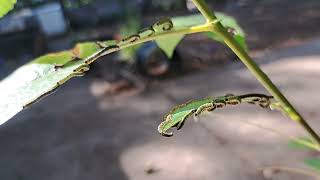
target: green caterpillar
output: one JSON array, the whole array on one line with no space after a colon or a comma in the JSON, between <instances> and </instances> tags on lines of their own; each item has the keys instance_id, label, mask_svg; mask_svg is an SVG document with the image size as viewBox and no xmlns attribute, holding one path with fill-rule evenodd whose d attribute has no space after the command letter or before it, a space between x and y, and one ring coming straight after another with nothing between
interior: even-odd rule
<instances>
[{"instance_id":1,"label":"green caterpillar","mask_svg":"<svg viewBox=\"0 0 320 180\"><path fill-rule=\"evenodd\" d=\"M102 43L100 42L96 42L96 43L101 49L96 53L90 56L85 62L88 65L95 61L97 59L103 56L119 50L121 49L121 46L133 43L141 39L141 37L148 37L153 35L156 33L160 33L172 30L174 26L172 20L168 18L165 18L152 25L151 27L145 29L138 32L138 34L131 35L122 39L118 44L106 46Z\"/></svg>"},{"instance_id":2,"label":"green caterpillar","mask_svg":"<svg viewBox=\"0 0 320 180\"><path fill-rule=\"evenodd\" d=\"M121 42L123 44L129 44L137 41L140 40L140 35L138 34L133 34L135 35L131 35L127 37L122 39Z\"/></svg>"},{"instance_id":3,"label":"green caterpillar","mask_svg":"<svg viewBox=\"0 0 320 180\"><path fill-rule=\"evenodd\" d=\"M155 34L156 33L160 33L170 31L172 30L174 26L172 20L169 18L165 18L157 22L148 28L146 28L138 32L137 34L131 35L122 39L120 43L121 45L125 44L129 44L137 41L145 37L149 37Z\"/></svg>"},{"instance_id":4,"label":"green caterpillar","mask_svg":"<svg viewBox=\"0 0 320 180\"><path fill-rule=\"evenodd\" d=\"M172 30L174 26L172 20L169 18L165 18L157 22L153 25L152 24L152 28L155 32L159 33L157 32L163 32L170 31Z\"/></svg>"},{"instance_id":5,"label":"green caterpillar","mask_svg":"<svg viewBox=\"0 0 320 180\"><path fill-rule=\"evenodd\" d=\"M105 46L101 43L97 43L99 46L100 47L102 46L103 48L96 53L92 55L88 58L86 58L88 59L84 62L89 65L90 64L96 60L97 59L103 56L117 51L120 50L120 46L119 45L115 45Z\"/></svg>"},{"instance_id":6,"label":"green caterpillar","mask_svg":"<svg viewBox=\"0 0 320 180\"><path fill-rule=\"evenodd\" d=\"M85 73L86 72L90 70L90 66L88 64L84 64L78 67L78 68L73 71L73 75L76 76L83 76Z\"/></svg>"},{"instance_id":7,"label":"green caterpillar","mask_svg":"<svg viewBox=\"0 0 320 180\"><path fill-rule=\"evenodd\" d=\"M106 45L100 41L96 42L96 46L100 49L96 52L91 55L85 56L86 59L83 64L82 64L69 75L63 79L56 83L56 85L35 99L31 101L22 107L25 108L34 103L40 98L49 94L59 87L72 77L78 76L82 76L88 71L90 67L89 65L97 59L108 54L115 52L120 50L122 46L136 42L142 38L149 37L157 33L160 33L172 30L173 28L173 23L170 18L166 18L159 21L148 28L142 30L137 34L132 35L127 37L123 39L119 42L111 45ZM51 62L51 59L55 60L56 59L61 59L61 62L54 64L55 71L58 71L65 66L68 62L75 61L82 59L82 57L77 53L67 51L65 52L52 54L38 58L35 62L40 63L46 63ZM76 52L77 47L75 47L74 50ZM76 54L76 56L72 55ZM56 57L59 56L59 58Z\"/></svg>"},{"instance_id":8,"label":"green caterpillar","mask_svg":"<svg viewBox=\"0 0 320 180\"><path fill-rule=\"evenodd\" d=\"M238 105L242 103L246 103L258 105L263 108L268 108L271 103L272 96L261 94L248 94L236 96L232 94L227 94L227 95L214 98L207 98L199 100L194 100L181 105L175 107L170 111L168 115L166 115L164 121L158 126L158 130L161 135L169 137L174 134L171 132L167 132L170 128L175 127L179 130L183 127L186 119L192 115L199 116L202 112L207 111L212 111L218 108L222 108L228 105Z\"/></svg>"}]
</instances>

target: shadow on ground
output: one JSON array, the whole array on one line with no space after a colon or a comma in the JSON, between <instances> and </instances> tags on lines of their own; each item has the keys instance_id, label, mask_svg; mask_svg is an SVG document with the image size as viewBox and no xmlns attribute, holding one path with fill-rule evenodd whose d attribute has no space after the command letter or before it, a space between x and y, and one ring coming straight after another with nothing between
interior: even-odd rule
<instances>
[{"instance_id":1,"label":"shadow on ground","mask_svg":"<svg viewBox=\"0 0 320 180\"><path fill-rule=\"evenodd\" d=\"M62 180L108 179L123 180L165 179L182 180L188 179L253 180L265 179L260 168L273 165L306 168L301 161L306 157L314 156L314 152L289 149L286 144L288 139L260 128L256 125L277 129L292 136L303 135L302 130L279 113L247 105L230 108L204 115L199 123L195 123L190 119L182 130L178 132L171 138L165 138L158 135L156 129L164 114L175 104L184 102L190 99L208 96L217 96L229 93L239 94L253 92L265 92L255 79L238 63L221 68L211 68L206 71L190 75L159 84L154 85L144 93L133 97L93 97L90 92L91 78L87 77L73 80L54 94L19 114L0 128L0 179L23 180L57 179ZM315 121L320 117L317 108L320 104L320 97L318 93L320 88L319 40L301 46L268 53L259 58L263 68L288 96L308 120L319 129L320 124ZM273 179L284 179L297 180L305 177L284 172L279 172L271 175ZM311 103L305 99L312 99Z\"/></svg>"}]
</instances>

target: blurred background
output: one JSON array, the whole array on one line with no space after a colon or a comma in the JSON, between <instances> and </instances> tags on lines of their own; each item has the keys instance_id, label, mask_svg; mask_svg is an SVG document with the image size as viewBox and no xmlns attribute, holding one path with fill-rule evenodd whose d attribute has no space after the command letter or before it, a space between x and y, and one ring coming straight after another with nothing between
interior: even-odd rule
<instances>
[{"instance_id":1,"label":"blurred background","mask_svg":"<svg viewBox=\"0 0 320 180\"><path fill-rule=\"evenodd\" d=\"M172 59L168 59L164 53L152 42L110 55L95 62L87 76L73 79L52 95L20 113L7 123L0 127L0 179L31 180L55 179L64 180L100 179L131 180L155 179L192 180L219 179L224 180L297 179L308 178L291 172L269 171L265 167L278 166L308 169L303 163L304 158L319 156L316 152L291 149L287 146L288 138L273 133L267 128L274 128L291 136L300 136L304 133L298 126L284 117L279 113L245 105L207 114L197 124L190 119L185 127L171 138L164 138L157 134L157 127L163 117L174 105L193 99L209 96L219 96L227 94L267 93L237 59L235 55L226 47L199 34L186 36L177 48ZM39 56L47 53L70 49L78 42L117 39L149 26L163 17L183 16L197 12L191 0L18 0L14 10L0 20L0 79L5 77L18 67ZM247 34L247 42L252 56L298 108L310 123L320 130L318 106L320 102L320 38L320 0L207 0L210 6L217 11L225 13L235 18Z\"/></svg>"}]
</instances>

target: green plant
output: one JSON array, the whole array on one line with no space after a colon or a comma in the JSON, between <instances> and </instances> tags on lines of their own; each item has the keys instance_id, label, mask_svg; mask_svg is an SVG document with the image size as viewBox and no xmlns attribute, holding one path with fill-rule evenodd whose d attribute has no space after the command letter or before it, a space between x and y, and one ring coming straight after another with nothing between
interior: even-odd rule
<instances>
[{"instance_id":1,"label":"green plant","mask_svg":"<svg viewBox=\"0 0 320 180\"><path fill-rule=\"evenodd\" d=\"M220 13L215 13L209 9L204 0L192 0L202 15L193 15L188 17L172 18L167 18L163 19L149 27L140 31L136 34L130 35L124 38L120 41L108 41L97 43L82 43L78 44L71 50L42 56L20 68L7 78L0 84L0 88L10 94L1 94L0 112L0 124L5 122L17 113L53 91L73 77L78 76L83 76L90 68L90 64L99 58L108 54L146 42L155 40L159 46L170 57L176 46L186 34L203 33L214 40L225 44L235 53L248 69L270 93L272 96L257 94L252 94L237 96L229 95L216 98L209 98L201 100L195 100L188 103L177 106L167 115L164 122L160 124L158 129L161 134L166 135L172 135L166 131L173 127L181 128L186 119L192 114L199 115L203 111L211 111L217 108L223 107L227 104L234 105L245 102L258 104L263 107L267 107L271 104L272 108L280 110L291 119L296 122L308 132L313 141L308 141L299 139L294 141L317 150L319 150L320 138L268 77L251 58L247 53L247 49L244 38L244 33L233 19ZM314 161L308 163L315 165ZM269 101L274 98L274 102Z\"/></svg>"},{"instance_id":2,"label":"green plant","mask_svg":"<svg viewBox=\"0 0 320 180\"><path fill-rule=\"evenodd\" d=\"M232 94L227 94L229 95L213 98L206 98L201 100L197 100L191 101L185 104L179 105L173 108L170 112L165 118L165 121L160 124L158 128L159 133L164 136L168 136L168 137L174 134L166 131L173 127L177 127L178 130L181 129L184 124L186 119L194 114L195 117L199 116L202 112L207 111L213 111L216 109L225 107L227 105L237 105L243 103L256 104L264 108L268 108L271 103L272 96L269 96L261 94L248 94L236 96Z\"/></svg>"},{"instance_id":3,"label":"green plant","mask_svg":"<svg viewBox=\"0 0 320 180\"><path fill-rule=\"evenodd\" d=\"M0 5L0 18L7 14L8 12L12 10L14 6L17 1L15 0L1 0Z\"/></svg>"},{"instance_id":4,"label":"green plant","mask_svg":"<svg viewBox=\"0 0 320 180\"><path fill-rule=\"evenodd\" d=\"M232 49L233 51L246 66L248 69L260 82L274 97L277 102L277 107L282 111L290 118L294 121L298 122L310 135L312 137L316 144L320 144L320 138L308 124L304 119L291 104L281 92L273 83L269 78L250 57L245 50L235 39L227 30L221 23L214 13L214 12L210 11L204 0L193 0L194 3L199 10L206 19L207 21L205 25L201 28L206 28L207 31L212 32L216 34L221 38L222 38L226 45Z\"/></svg>"},{"instance_id":5,"label":"green plant","mask_svg":"<svg viewBox=\"0 0 320 180\"><path fill-rule=\"evenodd\" d=\"M0 124L4 123L21 110L31 105L42 97L48 95L59 87L73 77L84 75L90 68L90 64L99 58L108 54L141 44L142 43L155 40L159 47L163 49L170 58L176 46L186 34L197 33L203 33L207 36L209 30L207 25L203 25L205 19L198 14L186 17L171 18L165 18L161 20L149 27L141 30L136 34L129 35L119 41L112 40L101 42L89 42L77 44L73 49L51 54L45 55L38 58L17 69L16 71L6 78L0 84L0 100ZM237 30L241 36L243 32L232 18L219 13L219 17L221 17L221 22L227 26ZM216 34L210 32L210 37L216 37ZM242 39L241 42L244 43Z\"/></svg>"}]
</instances>

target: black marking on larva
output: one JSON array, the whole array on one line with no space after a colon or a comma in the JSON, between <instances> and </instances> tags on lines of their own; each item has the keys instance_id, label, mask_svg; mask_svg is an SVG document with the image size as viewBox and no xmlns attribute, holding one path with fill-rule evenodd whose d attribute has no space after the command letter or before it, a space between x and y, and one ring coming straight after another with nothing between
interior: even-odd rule
<instances>
[{"instance_id":1,"label":"black marking on larva","mask_svg":"<svg viewBox=\"0 0 320 180\"><path fill-rule=\"evenodd\" d=\"M99 58L106 52L112 50L116 51L120 49L120 46L116 45L112 45L108 46L102 49L96 54L95 54L84 62L89 65L91 63L95 60Z\"/></svg>"},{"instance_id":2,"label":"black marking on larva","mask_svg":"<svg viewBox=\"0 0 320 180\"><path fill-rule=\"evenodd\" d=\"M216 108L216 105L212 103L207 103L205 104L204 104L197 108L197 109L194 115L197 116L201 114L202 112L207 111L211 111Z\"/></svg>"},{"instance_id":3,"label":"black marking on larva","mask_svg":"<svg viewBox=\"0 0 320 180\"><path fill-rule=\"evenodd\" d=\"M268 99L273 99L273 96L270 96L262 94L247 94L243 95L237 96L242 99L249 98L259 97L260 98L264 97Z\"/></svg>"},{"instance_id":4,"label":"black marking on larva","mask_svg":"<svg viewBox=\"0 0 320 180\"><path fill-rule=\"evenodd\" d=\"M172 20L169 18L165 18L157 22L152 26L153 28L154 29L158 27L161 27L162 31L168 31L172 30L172 29L174 26Z\"/></svg>"},{"instance_id":5,"label":"black marking on larva","mask_svg":"<svg viewBox=\"0 0 320 180\"><path fill-rule=\"evenodd\" d=\"M159 134L163 135L161 136L168 137L172 137L174 135L172 134L167 133L163 132Z\"/></svg>"},{"instance_id":6,"label":"black marking on larva","mask_svg":"<svg viewBox=\"0 0 320 180\"><path fill-rule=\"evenodd\" d=\"M228 94L225 96L226 102L226 104L231 105L236 105L241 104L241 99L238 97L232 94Z\"/></svg>"},{"instance_id":7,"label":"black marking on larva","mask_svg":"<svg viewBox=\"0 0 320 180\"><path fill-rule=\"evenodd\" d=\"M209 112L213 111L217 108L215 104L211 107L213 108L208 108L207 111Z\"/></svg>"},{"instance_id":8,"label":"black marking on larva","mask_svg":"<svg viewBox=\"0 0 320 180\"><path fill-rule=\"evenodd\" d=\"M75 61L82 60L82 59L76 56L73 56L71 60L71 61Z\"/></svg>"},{"instance_id":9,"label":"black marking on larva","mask_svg":"<svg viewBox=\"0 0 320 180\"><path fill-rule=\"evenodd\" d=\"M101 49L107 47L106 45L99 41L96 41L95 44Z\"/></svg>"},{"instance_id":10,"label":"black marking on larva","mask_svg":"<svg viewBox=\"0 0 320 180\"><path fill-rule=\"evenodd\" d=\"M219 99L214 100L213 102L217 108L222 108L226 106L226 104L225 100Z\"/></svg>"},{"instance_id":11,"label":"black marking on larva","mask_svg":"<svg viewBox=\"0 0 320 180\"><path fill-rule=\"evenodd\" d=\"M90 70L90 66L86 64L79 66L78 68L73 70L74 73L82 73L86 72Z\"/></svg>"},{"instance_id":12,"label":"black marking on larva","mask_svg":"<svg viewBox=\"0 0 320 180\"><path fill-rule=\"evenodd\" d=\"M55 64L54 66L54 70L57 71L59 69L63 68L65 66L62 64Z\"/></svg>"},{"instance_id":13,"label":"black marking on larva","mask_svg":"<svg viewBox=\"0 0 320 180\"><path fill-rule=\"evenodd\" d=\"M140 39L140 35L139 34L135 34L133 35L132 35L122 39L122 41L121 39L122 43L132 43L138 41Z\"/></svg>"},{"instance_id":14,"label":"black marking on larva","mask_svg":"<svg viewBox=\"0 0 320 180\"><path fill-rule=\"evenodd\" d=\"M186 121L184 121L180 122L177 126L177 130L180 130L184 125Z\"/></svg>"}]
</instances>

